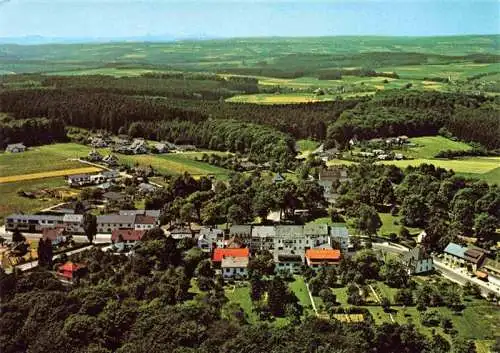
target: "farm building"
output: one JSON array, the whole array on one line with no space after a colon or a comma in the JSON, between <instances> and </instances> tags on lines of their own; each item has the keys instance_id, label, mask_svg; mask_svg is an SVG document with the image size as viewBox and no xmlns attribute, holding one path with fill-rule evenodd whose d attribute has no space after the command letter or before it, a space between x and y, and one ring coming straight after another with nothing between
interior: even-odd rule
<instances>
[{"instance_id":1,"label":"farm building","mask_svg":"<svg viewBox=\"0 0 500 353\"><path fill-rule=\"evenodd\" d=\"M227 256L222 259L221 264L222 274L224 278L229 278L242 279L248 277L248 270L247 270L249 262L249 256L243 257L237 257Z\"/></svg>"},{"instance_id":2,"label":"farm building","mask_svg":"<svg viewBox=\"0 0 500 353\"><path fill-rule=\"evenodd\" d=\"M134 229L136 230L126 229L116 229L112 231L111 241L114 243L135 243L141 240L146 231L144 230L140 230Z\"/></svg>"},{"instance_id":3,"label":"farm building","mask_svg":"<svg viewBox=\"0 0 500 353\"><path fill-rule=\"evenodd\" d=\"M18 143L14 144L8 144L5 151L7 152L14 153L18 153L26 151L27 147L22 143Z\"/></svg>"},{"instance_id":4,"label":"farm building","mask_svg":"<svg viewBox=\"0 0 500 353\"><path fill-rule=\"evenodd\" d=\"M315 269L325 265L327 266L338 265L341 259L341 255L340 250L332 249L308 249L305 256L307 265Z\"/></svg>"}]
</instances>

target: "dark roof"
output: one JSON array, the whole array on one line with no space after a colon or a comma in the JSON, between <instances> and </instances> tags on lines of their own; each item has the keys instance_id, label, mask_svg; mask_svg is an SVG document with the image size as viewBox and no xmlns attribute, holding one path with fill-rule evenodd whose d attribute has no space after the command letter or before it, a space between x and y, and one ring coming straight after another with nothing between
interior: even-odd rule
<instances>
[{"instance_id":1,"label":"dark roof","mask_svg":"<svg viewBox=\"0 0 500 353\"><path fill-rule=\"evenodd\" d=\"M471 262L477 264L482 261L485 255L484 252L483 252L478 249L467 249L465 252L465 258L466 260Z\"/></svg>"},{"instance_id":2,"label":"dark roof","mask_svg":"<svg viewBox=\"0 0 500 353\"><path fill-rule=\"evenodd\" d=\"M135 215L130 215L126 216L122 215L112 214L113 215L109 215L97 216L97 224L134 224L135 219Z\"/></svg>"},{"instance_id":3,"label":"dark roof","mask_svg":"<svg viewBox=\"0 0 500 353\"><path fill-rule=\"evenodd\" d=\"M301 256L296 254L278 254L276 257L279 262L298 262L302 263L303 261Z\"/></svg>"},{"instance_id":4,"label":"dark roof","mask_svg":"<svg viewBox=\"0 0 500 353\"><path fill-rule=\"evenodd\" d=\"M103 194L103 196L105 199L114 200L122 200L126 198L126 195L122 193L116 192L107 192Z\"/></svg>"},{"instance_id":5,"label":"dark roof","mask_svg":"<svg viewBox=\"0 0 500 353\"><path fill-rule=\"evenodd\" d=\"M423 246L416 246L416 247L412 249L403 256L402 261L408 265L409 265L414 262L424 260L430 258L430 256L427 252Z\"/></svg>"}]
</instances>

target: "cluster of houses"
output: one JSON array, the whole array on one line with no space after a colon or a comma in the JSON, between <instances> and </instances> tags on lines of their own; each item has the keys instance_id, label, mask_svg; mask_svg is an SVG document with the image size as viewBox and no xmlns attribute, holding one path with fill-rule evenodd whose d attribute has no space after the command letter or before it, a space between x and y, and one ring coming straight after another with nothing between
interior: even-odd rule
<instances>
[{"instance_id":1,"label":"cluster of houses","mask_svg":"<svg viewBox=\"0 0 500 353\"><path fill-rule=\"evenodd\" d=\"M247 276L248 260L251 254L264 250L270 251L273 255L277 271L287 270L293 273L299 272L304 264L313 268L317 268L324 265L335 265L340 262L341 254L346 254L349 250L349 236L346 227L331 227L325 224L307 224L305 225L281 225L267 226L235 225L230 228L228 233L216 228L201 228L197 237L198 247L204 251L212 253L212 261L222 269L222 273L225 278L243 278Z\"/></svg>"},{"instance_id":2,"label":"cluster of houses","mask_svg":"<svg viewBox=\"0 0 500 353\"><path fill-rule=\"evenodd\" d=\"M489 258L488 259L489 251L475 246L467 246L467 247L451 242L445 247L443 254L444 261L451 266L457 268L463 268L474 274L477 278L491 282L500 285L500 263Z\"/></svg>"},{"instance_id":3,"label":"cluster of houses","mask_svg":"<svg viewBox=\"0 0 500 353\"><path fill-rule=\"evenodd\" d=\"M65 234L84 234L83 214L43 215L14 214L6 217L5 228L8 231L18 230L22 232L35 233L48 233L48 229L62 229ZM146 231L159 225L160 210L121 210L116 214L97 216L97 232L111 234L115 231L128 230ZM119 233L115 233L117 238Z\"/></svg>"},{"instance_id":4,"label":"cluster of houses","mask_svg":"<svg viewBox=\"0 0 500 353\"><path fill-rule=\"evenodd\" d=\"M405 156L401 153L399 153L387 152L381 149L374 149L370 151L353 151L352 154L354 156L366 158L375 158L379 160L403 160Z\"/></svg>"},{"instance_id":5,"label":"cluster of houses","mask_svg":"<svg viewBox=\"0 0 500 353\"><path fill-rule=\"evenodd\" d=\"M94 148L102 148L111 147L114 152L125 154L133 154L135 155L151 153L168 153L174 151L178 152L195 151L196 147L192 145L177 145L170 142L160 142L152 144L153 145L148 144L146 140L142 138L138 138L131 140L127 138L115 138L99 136L94 136L89 139L88 144ZM98 157L97 156L94 152L94 157Z\"/></svg>"},{"instance_id":6,"label":"cluster of houses","mask_svg":"<svg viewBox=\"0 0 500 353\"><path fill-rule=\"evenodd\" d=\"M99 173L95 174L83 174L71 175L67 177L67 182L69 186L74 187L79 187L93 185L97 185L102 184L108 182L113 182L117 180L121 177L119 172L115 170L108 171L103 171Z\"/></svg>"}]
</instances>

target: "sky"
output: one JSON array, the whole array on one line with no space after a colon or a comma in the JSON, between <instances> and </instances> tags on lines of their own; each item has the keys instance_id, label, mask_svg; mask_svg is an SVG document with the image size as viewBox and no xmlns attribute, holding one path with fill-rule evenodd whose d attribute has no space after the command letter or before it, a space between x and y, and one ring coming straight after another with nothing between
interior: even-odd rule
<instances>
[{"instance_id":1,"label":"sky","mask_svg":"<svg viewBox=\"0 0 500 353\"><path fill-rule=\"evenodd\" d=\"M160 36L176 38L194 37L217 38L224 37L299 36L360 35L419 36L470 34L500 34L500 2L495 0L322 0L297 0L293 1L275 0L141 0L0 0L0 37L5 38L32 36L59 38L127 38L149 36Z\"/></svg>"}]
</instances>

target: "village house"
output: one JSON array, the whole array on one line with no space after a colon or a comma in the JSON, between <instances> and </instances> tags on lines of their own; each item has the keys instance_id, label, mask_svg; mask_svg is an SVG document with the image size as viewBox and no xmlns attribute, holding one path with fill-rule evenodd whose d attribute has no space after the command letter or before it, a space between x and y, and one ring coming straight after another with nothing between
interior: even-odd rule
<instances>
[{"instance_id":1,"label":"village house","mask_svg":"<svg viewBox=\"0 0 500 353\"><path fill-rule=\"evenodd\" d=\"M229 230L229 236L232 237L236 236L237 237L246 243L249 244L251 240L252 234L252 226L250 225L232 225Z\"/></svg>"},{"instance_id":2,"label":"village house","mask_svg":"<svg viewBox=\"0 0 500 353\"><path fill-rule=\"evenodd\" d=\"M5 227L6 231L13 231L17 229L22 232L36 233L40 233L45 228L64 227L63 222L63 216L53 215L31 215L17 214L13 214L6 217Z\"/></svg>"},{"instance_id":3,"label":"village house","mask_svg":"<svg viewBox=\"0 0 500 353\"><path fill-rule=\"evenodd\" d=\"M227 257L241 257L246 258L248 259L250 255L249 249L247 248L215 248L212 257L212 262L215 266L219 266L224 258Z\"/></svg>"},{"instance_id":4,"label":"village house","mask_svg":"<svg viewBox=\"0 0 500 353\"><path fill-rule=\"evenodd\" d=\"M97 150L93 149L88 153L87 160L91 162L98 162L102 161L103 157L102 156Z\"/></svg>"},{"instance_id":5,"label":"village house","mask_svg":"<svg viewBox=\"0 0 500 353\"><path fill-rule=\"evenodd\" d=\"M238 279L243 279L247 278L248 274L248 270L249 258L248 256L244 257L237 257L227 256L222 259L221 264L222 274L225 279L231 278Z\"/></svg>"},{"instance_id":6,"label":"village house","mask_svg":"<svg viewBox=\"0 0 500 353\"><path fill-rule=\"evenodd\" d=\"M111 167L117 166L119 163L118 164L118 159L115 155L109 154L102 159L102 162L106 164Z\"/></svg>"},{"instance_id":7,"label":"village house","mask_svg":"<svg viewBox=\"0 0 500 353\"><path fill-rule=\"evenodd\" d=\"M342 253L347 253L349 249L349 235L348 231L346 227L331 227L330 230L330 234L331 244L333 248L336 242L339 246Z\"/></svg>"},{"instance_id":8,"label":"village house","mask_svg":"<svg viewBox=\"0 0 500 353\"><path fill-rule=\"evenodd\" d=\"M276 231L274 226L254 226L251 231L251 236L250 247L252 251L267 250L273 250L274 240L276 236Z\"/></svg>"},{"instance_id":9,"label":"village house","mask_svg":"<svg viewBox=\"0 0 500 353\"><path fill-rule=\"evenodd\" d=\"M144 215L140 214L135 215L134 228L136 230L148 230L153 228L158 225L158 218L151 216Z\"/></svg>"},{"instance_id":10,"label":"village house","mask_svg":"<svg viewBox=\"0 0 500 353\"><path fill-rule=\"evenodd\" d=\"M153 193L155 192L157 188L153 185L148 183L140 183L137 188L137 191L142 194L148 194Z\"/></svg>"},{"instance_id":11,"label":"village house","mask_svg":"<svg viewBox=\"0 0 500 353\"><path fill-rule=\"evenodd\" d=\"M432 271L434 269L433 260L431 256L427 252L423 246L418 245L408 252L402 257L402 261L407 268L408 274L412 275L416 275Z\"/></svg>"},{"instance_id":12,"label":"village house","mask_svg":"<svg viewBox=\"0 0 500 353\"><path fill-rule=\"evenodd\" d=\"M57 270L57 275L63 279L71 282L78 278L82 276L87 272L87 268L86 265L82 264L78 264L71 262L67 262L64 264L59 266Z\"/></svg>"},{"instance_id":13,"label":"village house","mask_svg":"<svg viewBox=\"0 0 500 353\"><path fill-rule=\"evenodd\" d=\"M135 139L131 145L129 147L129 151L134 154L138 155L139 154L145 154L148 152L148 148L145 140L143 139Z\"/></svg>"},{"instance_id":14,"label":"village house","mask_svg":"<svg viewBox=\"0 0 500 353\"><path fill-rule=\"evenodd\" d=\"M466 263L469 268L474 272L475 272L481 267L486 256L485 252L483 249L472 247L471 247L466 250L464 254Z\"/></svg>"},{"instance_id":15,"label":"village house","mask_svg":"<svg viewBox=\"0 0 500 353\"><path fill-rule=\"evenodd\" d=\"M85 232L83 226L83 215L81 214L65 214L63 217L63 224L66 231L71 234L84 234Z\"/></svg>"},{"instance_id":16,"label":"village house","mask_svg":"<svg viewBox=\"0 0 500 353\"><path fill-rule=\"evenodd\" d=\"M170 152L169 151L169 147L164 143L158 143L153 146L153 151L156 153L162 154Z\"/></svg>"},{"instance_id":17,"label":"village house","mask_svg":"<svg viewBox=\"0 0 500 353\"><path fill-rule=\"evenodd\" d=\"M310 267L314 269L324 266L331 266L338 265L341 259L341 255L340 250L334 249L308 249L305 254L306 264Z\"/></svg>"},{"instance_id":18,"label":"village house","mask_svg":"<svg viewBox=\"0 0 500 353\"><path fill-rule=\"evenodd\" d=\"M109 191L102 195L106 202L120 202L124 201L128 198L126 194L121 192L117 192Z\"/></svg>"},{"instance_id":19,"label":"village house","mask_svg":"<svg viewBox=\"0 0 500 353\"><path fill-rule=\"evenodd\" d=\"M465 253L467 249L467 248L457 244L450 242L446 247L443 252L444 252L444 260L449 264L453 266L458 266L463 267L465 264Z\"/></svg>"},{"instance_id":20,"label":"village house","mask_svg":"<svg viewBox=\"0 0 500 353\"><path fill-rule=\"evenodd\" d=\"M275 251L273 256L274 258L275 268L276 272L287 271L291 273L296 274L300 273L302 267L304 263L303 255L298 254L294 254L280 253L279 251Z\"/></svg>"},{"instance_id":21,"label":"village house","mask_svg":"<svg viewBox=\"0 0 500 353\"><path fill-rule=\"evenodd\" d=\"M101 137L91 137L90 140L90 146L94 147L95 148L103 148L108 147L108 143Z\"/></svg>"},{"instance_id":22,"label":"village house","mask_svg":"<svg viewBox=\"0 0 500 353\"><path fill-rule=\"evenodd\" d=\"M202 251L211 252L215 248L220 248L224 247L224 231L220 229L209 227L202 227L200 230L197 241L198 249L199 247Z\"/></svg>"},{"instance_id":23,"label":"village house","mask_svg":"<svg viewBox=\"0 0 500 353\"><path fill-rule=\"evenodd\" d=\"M27 148L23 143L17 143L15 144L10 144L6 146L5 152L16 153L18 153L25 152Z\"/></svg>"},{"instance_id":24,"label":"village house","mask_svg":"<svg viewBox=\"0 0 500 353\"><path fill-rule=\"evenodd\" d=\"M67 177L67 182L69 186L73 187L77 187L84 186L92 184L91 177L89 174L78 174L76 175L71 175Z\"/></svg>"},{"instance_id":25,"label":"village house","mask_svg":"<svg viewBox=\"0 0 500 353\"><path fill-rule=\"evenodd\" d=\"M122 243L133 244L140 241L144 235L146 231L147 230L129 229L114 229L112 232L111 241L114 243Z\"/></svg>"},{"instance_id":26,"label":"village house","mask_svg":"<svg viewBox=\"0 0 500 353\"><path fill-rule=\"evenodd\" d=\"M97 229L98 233L112 233L113 230L118 229L134 229L135 219L136 215L123 215L116 214L110 215L97 216Z\"/></svg>"},{"instance_id":27,"label":"village house","mask_svg":"<svg viewBox=\"0 0 500 353\"><path fill-rule=\"evenodd\" d=\"M324 169L320 171L318 178L318 184L323 187L325 200L330 203L334 203L337 196L337 186L341 183L349 181L348 175L346 169L341 167L335 167L337 168Z\"/></svg>"},{"instance_id":28,"label":"village house","mask_svg":"<svg viewBox=\"0 0 500 353\"><path fill-rule=\"evenodd\" d=\"M157 219L157 221L161 214L161 210L120 210L119 213L121 215L127 216L131 215L135 216L137 215L141 215L153 217Z\"/></svg>"},{"instance_id":29,"label":"village house","mask_svg":"<svg viewBox=\"0 0 500 353\"><path fill-rule=\"evenodd\" d=\"M46 240L50 240L53 247L58 245L66 242L67 238L65 235L65 229L61 227L56 227L58 228L44 228L42 231L42 239L46 241Z\"/></svg>"},{"instance_id":30,"label":"village house","mask_svg":"<svg viewBox=\"0 0 500 353\"><path fill-rule=\"evenodd\" d=\"M174 240L175 239L193 238L193 231L188 227L190 226L176 226L167 232L167 234L171 236Z\"/></svg>"}]
</instances>

